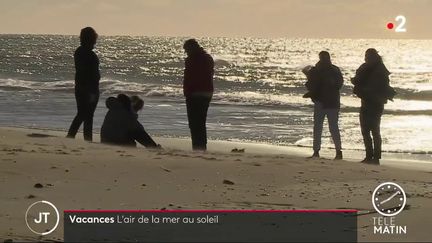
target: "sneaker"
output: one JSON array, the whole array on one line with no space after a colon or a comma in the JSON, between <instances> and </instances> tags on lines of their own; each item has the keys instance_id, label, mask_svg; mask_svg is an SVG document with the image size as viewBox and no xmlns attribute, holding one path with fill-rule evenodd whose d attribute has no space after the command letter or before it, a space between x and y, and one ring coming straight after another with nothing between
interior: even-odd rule
<instances>
[{"instance_id":1,"label":"sneaker","mask_svg":"<svg viewBox=\"0 0 432 243\"><path fill-rule=\"evenodd\" d=\"M381 160L377 159L374 158L371 162L371 164L378 165L380 165L380 161Z\"/></svg>"},{"instance_id":2,"label":"sneaker","mask_svg":"<svg viewBox=\"0 0 432 243\"><path fill-rule=\"evenodd\" d=\"M361 161L361 163L375 165L380 165L379 159L367 158L365 158L365 159Z\"/></svg>"},{"instance_id":3,"label":"sneaker","mask_svg":"<svg viewBox=\"0 0 432 243\"><path fill-rule=\"evenodd\" d=\"M315 158L320 158L319 151L315 151L312 156L311 156L307 158L312 158L310 159Z\"/></svg>"},{"instance_id":4,"label":"sneaker","mask_svg":"<svg viewBox=\"0 0 432 243\"><path fill-rule=\"evenodd\" d=\"M342 160L343 159L343 155L342 151L338 151L337 150L336 155L334 159L335 160Z\"/></svg>"}]
</instances>

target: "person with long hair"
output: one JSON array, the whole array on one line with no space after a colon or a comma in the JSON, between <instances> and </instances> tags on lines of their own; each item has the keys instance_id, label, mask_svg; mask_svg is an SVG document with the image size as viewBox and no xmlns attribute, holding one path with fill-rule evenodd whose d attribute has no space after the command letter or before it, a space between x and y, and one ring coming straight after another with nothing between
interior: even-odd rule
<instances>
[{"instance_id":1,"label":"person with long hair","mask_svg":"<svg viewBox=\"0 0 432 243\"><path fill-rule=\"evenodd\" d=\"M86 27L81 30L80 37L80 45L76 50L74 54L75 70L75 97L77 105L77 113L68 131L67 137L71 138L75 138L81 124L84 123L83 127L84 139L87 141L92 141L93 116L99 100L99 83L100 79L99 60L97 56L93 50L97 40L98 35L94 29L90 27Z\"/></svg>"},{"instance_id":2,"label":"person with long hair","mask_svg":"<svg viewBox=\"0 0 432 243\"><path fill-rule=\"evenodd\" d=\"M384 110L384 106L388 100L392 100L395 94L394 90L389 85L389 77L390 73L384 64L382 58L376 49L370 48L365 53L365 63L360 66L356 72L355 76L352 80L354 87L353 91L361 100L360 117L360 123L366 154L366 156L362 163L374 164L379 165L382 151L382 141L380 129L381 120Z\"/></svg>"}]
</instances>

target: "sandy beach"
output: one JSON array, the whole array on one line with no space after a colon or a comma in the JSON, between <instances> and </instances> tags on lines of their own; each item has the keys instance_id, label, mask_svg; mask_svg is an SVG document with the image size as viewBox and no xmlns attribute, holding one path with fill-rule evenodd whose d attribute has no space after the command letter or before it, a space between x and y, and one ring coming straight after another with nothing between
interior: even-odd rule
<instances>
[{"instance_id":1,"label":"sandy beach","mask_svg":"<svg viewBox=\"0 0 432 243\"><path fill-rule=\"evenodd\" d=\"M432 242L432 33L430 29L432 1L396 0L377 1L255 0L218 0L206 1L140 0L118 1L0 0L0 242L198 242Z\"/></svg>"},{"instance_id":2,"label":"sandy beach","mask_svg":"<svg viewBox=\"0 0 432 243\"><path fill-rule=\"evenodd\" d=\"M13 241L44 240L62 241L62 222L54 233L44 238L38 238L27 229L24 219L24 212L30 204L38 200L47 200L55 204L59 210L84 209L304 209L359 209L358 224L358 241L401 241L410 242L431 240L429 229L432 222L430 215L432 208L432 169L430 165L401 169L397 168L398 162L385 161L383 166L364 165L350 161L335 161L328 159L305 159L305 150L266 145L213 141L209 144L210 151L206 153L190 152L188 139L155 138L164 146L165 150L151 150L116 147L64 138L62 132L13 128L0 128L0 184L0 217L1 239ZM378 216L371 204L371 192L379 183L393 181L401 185L408 195L407 209L397 216L398 222L407 225L408 233L404 235L373 236L373 216ZM232 148L245 148L245 153L231 153ZM38 182L43 188L34 188ZM231 185L226 184L223 180L229 180Z\"/></svg>"}]
</instances>

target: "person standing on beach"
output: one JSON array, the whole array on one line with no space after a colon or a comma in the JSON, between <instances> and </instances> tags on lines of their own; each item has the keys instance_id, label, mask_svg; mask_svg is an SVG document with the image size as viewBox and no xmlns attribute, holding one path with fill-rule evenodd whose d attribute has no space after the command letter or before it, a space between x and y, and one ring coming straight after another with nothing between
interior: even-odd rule
<instances>
[{"instance_id":1,"label":"person standing on beach","mask_svg":"<svg viewBox=\"0 0 432 243\"><path fill-rule=\"evenodd\" d=\"M319 152L321 148L321 139L323 127L323 123L326 116L328 120L330 132L335 145L336 153L335 160L339 160L343 159L340 133L338 123L340 107L340 90L343 84L343 77L339 68L331 63L330 54L326 51L319 52L319 62L314 66L303 70L308 80L306 86L309 92L303 97L307 98L311 98L314 103L314 116L313 139L313 148L314 152L311 158L320 158Z\"/></svg>"},{"instance_id":2,"label":"person standing on beach","mask_svg":"<svg viewBox=\"0 0 432 243\"><path fill-rule=\"evenodd\" d=\"M99 98L99 83L100 79L99 60L93 50L97 40L98 35L94 29L90 27L87 27L82 29L80 35L80 41L81 45L77 48L74 54L75 68L76 72L75 75L75 95L77 106L77 113L68 131L67 137L71 138L75 138L76 135L81 124L84 123L83 131L85 141L92 141L92 135L93 117Z\"/></svg>"},{"instance_id":3,"label":"person standing on beach","mask_svg":"<svg viewBox=\"0 0 432 243\"><path fill-rule=\"evenodd\" d=\"M209 106L214 90L213 84L214 64L213 58L201 47L195 39L189 39L184 44L184 49L187 55L185 62L183 89L186 102L188 121L191 134L193 150L197 150L206 151L207 147L206 119Z\"/></svg>"},{"instance_id":4,"label":"person standing on beach","mask_svg":"<svg viewBox=\"0 0 432 243\"><path fill-rule=\"evenodd\" d=\"M370 48L365 52L365 63L360 66L356 72L355 76L352 80L354 87L353 92L361 99L360 118L360 125L366 152L366 156L362 163L374 164L379 165L379 160L381 159L382 143L380 128L381 119L384 109L384 104L386 104L388 100L392 100L395 94L394 90L389 86L389 77L390 73L384 64L382 58L378 53L376 49ZM373 140L371 134L372 132Z\"/></svg>"}]
</instances>

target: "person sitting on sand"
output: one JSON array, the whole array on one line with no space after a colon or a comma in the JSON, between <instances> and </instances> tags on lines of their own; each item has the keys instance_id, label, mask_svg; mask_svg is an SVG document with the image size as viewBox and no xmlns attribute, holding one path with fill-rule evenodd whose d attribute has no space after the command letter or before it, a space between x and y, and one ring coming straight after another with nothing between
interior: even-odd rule
<instances>
[{"instance_id":1,"label":"person sitting on sand","mask_svg":"<svg viewBox=\"0 0 432 243\"><path fill-rule=\"evenodd\" d=\"M126 146L131 146L136 147L136 141L146 147L153 148L160 148L161 146L155 143L155 142L147 133L142 125L138 120L137 112L143 108L144 102L138 97L133 98L134 102L133 104L127 95L120 94L116 97L118 98L112 97L107 98L106 105L109 110L106 115L101 130L101 141L102 143Z\"/></svg>"},{"instance_id":2,"label":"person sitting on sand","mask_svg":"<svg viewBox=\"0 0 432 243\"><path fill-rule=\"evenodd\" d=\"M340 133L338 123L340 107L340 90L343 84L343 77L339 68L331 63L330 54L326 51L319 52L319 62L314 67L310 66L302 70L306 75L308 80L306 84L308 91L304 96L306 98L311 98L314 103L314 116L313 139L313 148L314 152L311 158L320 157L319 152L321 148L321 140L324 118L327 116L330 132L335 145L336 153L335 160L339 160L343 159Z\"/></svg>"},{"instance_id":3,"label":"person sitting on sand","mask_svg":"<svg viewBox=\"0 0 432 243\"><path fill-rule=\"evenodd\" d=\"M379 161L381 158L381 154L382 140L380 132L380 125L381 119L384 109L384 104L386 104L388 100L392 100L396 93L393 88L389 86L389 77L390 73L384 64L382 58L378 53L376 49L370 48L365 52L365 63L360 66L356 72L355 76L352 80L354 87L353 92L361 99L360 118L360 124L366 152L366 156L362 163L374 164L379 165ZM373 142L371 136L371 132L373 137Z\"/></svg>"},{"instance_id":4,"label":"person sitting on sand","mask_svg":"<svg viewBox=\"0 0 432 243\"><path fill-rule=\"evenodd\" d=\"M130 97L131 103L131 108L134 113L138 116L138 112L143 109L144 105L144 101L139 97L134 95Z\"/></svg>"}]
</instances>

